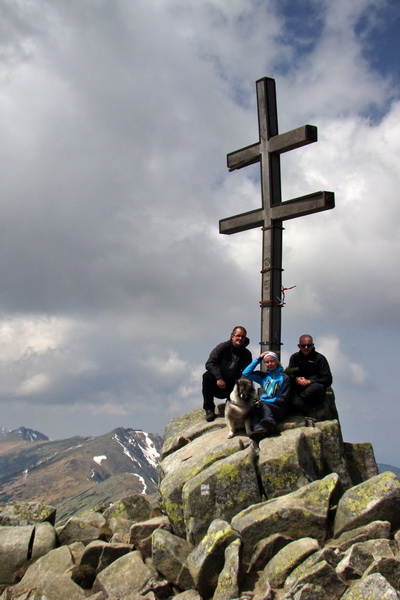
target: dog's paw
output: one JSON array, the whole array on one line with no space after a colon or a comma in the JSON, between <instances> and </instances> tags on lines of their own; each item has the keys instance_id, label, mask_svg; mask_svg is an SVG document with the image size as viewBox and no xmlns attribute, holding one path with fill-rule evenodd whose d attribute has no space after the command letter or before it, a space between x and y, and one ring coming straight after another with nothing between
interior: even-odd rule
<instances>
[{"instance_id":1,"label":"dog's paw","mask_svg":"<svg viewBox=\"0 0 400 600\"><path fill-rule=\"evenodd\" d=\"M229 439L233 437L234 435L234 434L231 430L231 433L230 431L227 437Z\"/></svg>"}]
</instances>

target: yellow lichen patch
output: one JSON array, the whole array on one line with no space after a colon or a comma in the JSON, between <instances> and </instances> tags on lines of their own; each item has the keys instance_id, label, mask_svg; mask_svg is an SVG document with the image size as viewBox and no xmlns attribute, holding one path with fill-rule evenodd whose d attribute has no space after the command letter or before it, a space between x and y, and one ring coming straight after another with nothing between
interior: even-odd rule
<instances>
[{"instance_id":1,"label":"yellow lichen patch","mask_svg":"<svg viewBox=\"0 0 400 600\"><path fill-rule=\"evenodd\" d=\"M165 510L170 520L174 525L183 527L183 515L181 505L177 503L172 502L168 497L164 502Z\"/></svg>"},{"instance_id":2,"label":"yellow lichen patch","mask_svg":"<svg viewBox=\"0 0 400 600\"><path fill-rule=\"evenodd\" d=\"M218 480L232 480L237 478L240 474L240 470L237 464L227 463L229 462L225 462L218 466L216 475Z\"/></svg>"}]
</instances>

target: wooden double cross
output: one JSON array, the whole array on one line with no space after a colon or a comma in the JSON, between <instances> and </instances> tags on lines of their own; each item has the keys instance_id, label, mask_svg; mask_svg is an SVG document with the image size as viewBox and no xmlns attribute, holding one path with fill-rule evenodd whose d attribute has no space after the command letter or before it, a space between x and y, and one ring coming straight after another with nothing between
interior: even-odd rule
<instances>
[{"instance_id":1,"label":"wooden double cross","mask_svg":"<svg viewBox=\"0 0 400 600\"><path fill-rule=\"evenodd\" d=\"M281 314L282 304L279 300L282 294L282 221L334 208L334 193L322 191L282 202L281 191L280 154L317 141L317 128L309 124L282 134L278 134L278 125L275 80L270 78L262 78L256 82L258 114L259 138L258 142L227 155L227 165L230 171L236 170L255 163L260 162L262 202L261 208L220 220L219 225L221 234L232 234L261 226L263 232L262 275L261 321L261 352L269 349L280 353L281 343Z\"/></svg>"}]
</instances>

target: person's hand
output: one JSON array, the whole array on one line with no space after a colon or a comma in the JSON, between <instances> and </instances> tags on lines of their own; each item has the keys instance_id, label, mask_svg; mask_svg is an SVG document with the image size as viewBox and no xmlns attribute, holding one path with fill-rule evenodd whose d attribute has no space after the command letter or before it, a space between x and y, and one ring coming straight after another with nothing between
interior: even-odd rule
<instances>
[{"instance_id":1,"label":"person's hand","mask_svg":"<svg viewBox=\"0 0 400 600\"><path fill-rule=\"evenodd\" d=\"M297 377L295 381L296 381L297 384L304 387L309 385L311 382L311 381L303 377Z\"/></svg>"},{"instance_id":2,"label":"person's hand","mask_svg":"<svg viewBox=\"0 0 400 600\"><path fill-rule=\"evenodd\" d=\"M217 381L217 385L220 389L224 389L226 388L226 384L224 380L222 379L218 379Z\"/></svg>"}]
</instances>

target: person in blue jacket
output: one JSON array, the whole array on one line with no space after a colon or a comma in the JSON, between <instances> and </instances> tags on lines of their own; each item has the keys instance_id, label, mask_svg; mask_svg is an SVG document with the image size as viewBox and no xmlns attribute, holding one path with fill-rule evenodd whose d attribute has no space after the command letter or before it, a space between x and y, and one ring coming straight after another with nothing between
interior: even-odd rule
<instances>
[{"instance_id":1,"label":"person in blue jacket","mask_svg":"<svg viewBox=\"0 0 400 600\"><path fill-rule=\"evenodd\" d=\"M260 439L266 435L277 433L276 423L283 420L289 412L290 380L279 361L278 354L268 351L263 353L243 370L243 375L261 386L262 390L260 401L254 413L253 425L253 433L249 436L255 440ZM256 369L263 360L266 368L265 373Z\"/></svg>"}]
</instances>

